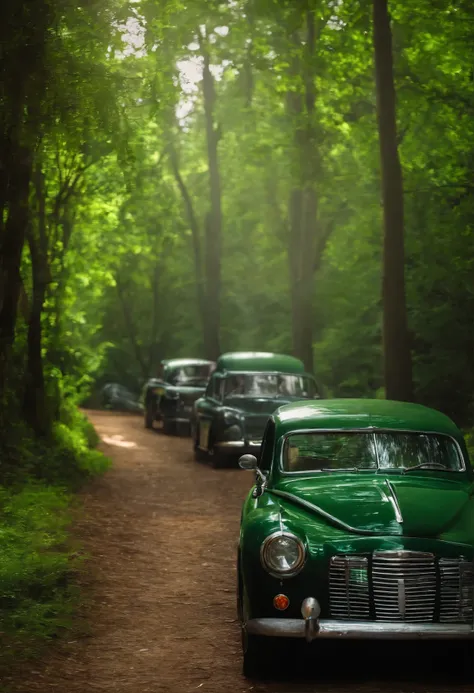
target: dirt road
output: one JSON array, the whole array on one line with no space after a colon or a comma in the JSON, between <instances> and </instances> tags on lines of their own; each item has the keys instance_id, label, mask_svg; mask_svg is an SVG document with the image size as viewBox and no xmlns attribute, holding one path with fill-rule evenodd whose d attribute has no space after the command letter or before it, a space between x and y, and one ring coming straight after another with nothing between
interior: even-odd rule
<instances>
[{"instance_id":1,"label":"dirt road","mask_svg":"<svg viewBox=\"0 0 474 693\"><path fill-rule=\"evenodd\" d=\"M91 629L89 636L73 636L57 647L42 665L36 664L14 690L23 693L84 693L88 691L123 693L249 693L435 693L472 692L474 683L457 678L457 663L464 652L458 645L435 649L418 644L392 645L332 643L305 656L297 668L299 675L283 682L248 682L241 675L239 626L235 620L235 558L241 502L251 483L251 474L238 470L215 470L193 461L189 439L168 437L144 429L140 418L93 411L89 415L103 441L102 448L115 462L104 478L93 483L83 495L85 514L77 529L85 548L91 555L87 591L92 600L83 608Z\"/></svg>"}]
</instances>

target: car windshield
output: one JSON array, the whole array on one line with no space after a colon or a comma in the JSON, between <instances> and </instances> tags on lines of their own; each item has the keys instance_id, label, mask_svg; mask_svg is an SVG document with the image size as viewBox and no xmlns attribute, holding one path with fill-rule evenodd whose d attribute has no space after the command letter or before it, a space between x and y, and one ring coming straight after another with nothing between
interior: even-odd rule
<instances>
[{"instance_id":1,"label":"car windshield","mask_svg":"<svg viewBox=\"0 0 474 693\"><path fill-rule=\"evenodd\" d=\"M355 432L315 432L290 434L285 442L283 453L283 469L288 472L328 471L349 470L354 471L372 469L401 470L407 472L412 469L434 469L442 471L462 471L463 465L456 443L450 438L443 435L394 431L373 433Z\"/></svg>"},{"instance_id":2,"label":"car windshield","mask_svg":"<svg viewBox=\"0 0 474 693\"><path fill-rule=\"evenodd\" d=\"M270 373L244 373L240 374L232 374L227 377L224 382L224 395L226 398L243 396L252 397L258 397L283 398L288 397L317 398L318 396L315 381L311 378L306 376L290 374Z\"/></svg>"},{"instance_id":3,"label":"car windshield","mask_svg":"<svg viewBox=\"0 0 474 693\"><path fill-rule=\"evenodd\" d=\"M208 364L202 364L198 365L191 365L178 367L172 371L168 377L168 382L173 385L178 386L189 386L204 387L206 386L212 371L212 366Z\"/></svg>"}]
</instances>

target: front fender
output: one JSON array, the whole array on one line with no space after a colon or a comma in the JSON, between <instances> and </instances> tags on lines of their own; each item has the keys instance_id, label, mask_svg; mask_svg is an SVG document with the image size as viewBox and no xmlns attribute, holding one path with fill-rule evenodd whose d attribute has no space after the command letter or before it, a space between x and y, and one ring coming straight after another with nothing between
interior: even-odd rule
<instances>
[{"instance_id":1,"label":"front fender","mask_svg":"<svg viewBox=\"0 0 474 693\"><path fill-rule=\"evenodd\" d=\"M329 613L328 575L329 565L329 556L326 550L327 543L336 537L340 539L343 534L325 523L284 502L268 490L257 499L253 499L250 492L243 506L240 542L242 582L246 597L246 618L265 618L278 617L299 618L302 601L307 597L312 596L318 599L324 615ZM290 532L299 537L305 546L306 554L306 562L300 573L290 578L277 578L270 575L262 565L260 557L261 545L268 536L281 530ZM290 604L287 610L280 612L273 606L273 598L282 592L289 597Z\"/></svg>"}]
</instances>

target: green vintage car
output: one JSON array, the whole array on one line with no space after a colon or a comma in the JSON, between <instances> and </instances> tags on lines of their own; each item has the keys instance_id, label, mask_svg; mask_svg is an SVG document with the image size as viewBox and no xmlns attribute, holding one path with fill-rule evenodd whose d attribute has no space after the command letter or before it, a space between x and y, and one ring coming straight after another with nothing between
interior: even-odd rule
<instances>
[{"instance_id":1,"label":"green vintage car","mask_svg":"<svg viewBox=\"0 0 474 693\"><path fill-rule=\"evenodd\" d=\"M209 458L215 467L223 466L233 459L237 465L238 456L246 452L259 452L264 429L270 414L282 404L307 398L314 399L318 396L318 390L314 377L306 373L302 361L291 356L266 352L230 352L220 356L205 393L195 404L191 425L195 457L199 460Z\"/></svg>"},{"instance_id":2,"label":"green vintage car","mask_svg":"<svg viewBox=\"0 0 474 693\"><path fill-rule=\"evenodd\" d=\"M256 480L243 505L238 553L238 608L242 629L244 674L255 677L283 638L306 638L307 642L322 638L473 639L474 547L474 476L463 437L454 423L445 415L420 405L380 400L335 399L316 402L300 402L280 407L267 422L259 464L253 455L244 455L239 461L243 469L256 469Z\"/></svg>"},{"instance_id":3,"label":"green vintage car","mask_svg":"<svg viewBox=\"0 0 474 693\"><path fill-rule=\"evenodd\" d=\"M160 372L157 377L149 379L144 386L142 398L144 406L144 426L149 429L153 428L155 421L161 421L165 435L184 431L189 435L190 422L194 403L205 391L210 376L215 366L215 362L194 358L164 359L160 365Z\"/></svg>"}]
</instances>

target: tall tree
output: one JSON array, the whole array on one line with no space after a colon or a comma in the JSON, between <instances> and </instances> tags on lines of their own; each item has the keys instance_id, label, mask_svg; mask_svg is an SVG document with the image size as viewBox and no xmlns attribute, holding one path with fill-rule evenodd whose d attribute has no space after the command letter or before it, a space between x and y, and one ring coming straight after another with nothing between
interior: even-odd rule
<instances>
[{"instance_id":1,"label":"tall tree","mask_svg":"<svg viewBox=\"0 0 474 693\"><path fill-rule=\"evenodd\" d=\"M383 272L383 319L384 375L386 398L410 402L413 398L412 369L410 345L407 322L405 279L404 218L403 181L397 141L396 102L393 69L392 37L387 0L373 0L373 26L377 105L382 185L384 229Z\"/></svg>"},{"instance_id":2,"label":"tall tree","mask_svg":"<svg viewBox=\"0 0 474 693\"><path fill-rule=\"evenodd\" d=\"M30 217L29 196L35 150L41 129L40 104L47 77L46 58L47 43L57 7L53 2L29 0L23 3L8 0L1 5L0 16L0 119L0 359L0 392L4 391L11 347L14 341L18 302L21 290L20 263Z\"/></svg>"},{"instance_id":3,"label":"tall tree","mask_svg":"<svg viewBox=\"0 0 474 693\"><path fill-rule=\"evenodd\" d=\"M291 293L292 340L294 354L302 359L308 372L313 370L313 318L312 314L314 286L314 267L317 237L318 198L316 184L319 165L314 119L316 94L314 69L316 32L314 10L309 3L304 3L305 7L302 16L302 25L295 30L292 37L293 53L290 64L289 85L290 89L287 94L287 110L294 128L294 147L296 155L295 179L298 184L291 192L288 208L289 224L289 236L288 251Z\"/></svg>"},{"instance_id":4,"label":"tall tree","mask_svg":"<svg viewBox=\"0 0 474 693\"><path fill-rule=\"evenodd\" d=\"M222 219L221 192L221 183L218 152L218 145L221 134L221 128L215 125L215 106L216 96L214 80L211 70L211 63L207 33L201 32L199 41L203 58L203 69L202 88L204 104L209 177L210 209L206 216L205 227L206 247L205 260L207 293L206 300L208 338L209 342L207 357L213 360L217 359L220 353L220 313L221 277Z\"/></svg>"}]
</instances>

